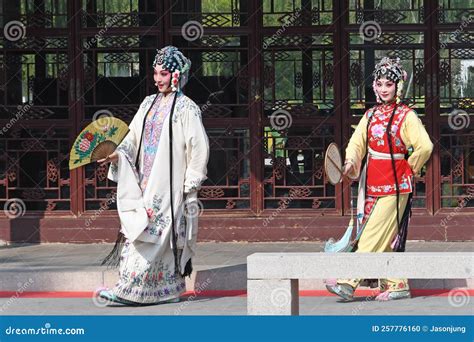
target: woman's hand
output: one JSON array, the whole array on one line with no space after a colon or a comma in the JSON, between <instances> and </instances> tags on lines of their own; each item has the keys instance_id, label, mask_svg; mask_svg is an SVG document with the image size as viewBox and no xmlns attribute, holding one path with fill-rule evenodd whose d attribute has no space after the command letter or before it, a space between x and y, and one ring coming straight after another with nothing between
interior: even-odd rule
<instances>
[{"instance_id":1,"label":"woman's hand","mask_svg":"<svg viewBox=\"0 0 474 342\"><path fill-rule=\"evenodd\" d=\"M101 163L101 165L111 162L116 162L118 159L118 154L115 150L113 153L109 155L105 158L98 160L97 159L97 163Z\"/></svg>"},{"instance_id":2,"label":"woman's hand","mask_svg":"<svg viewBox=\"0 0 474 342\"><path fill-rule=\"evenodd\" d=\"M343 176L348 177L348 174L352 173L354 168L353 169L353 164L350 162L346 162L343 167Z\"/></svg>"}]
</instances>

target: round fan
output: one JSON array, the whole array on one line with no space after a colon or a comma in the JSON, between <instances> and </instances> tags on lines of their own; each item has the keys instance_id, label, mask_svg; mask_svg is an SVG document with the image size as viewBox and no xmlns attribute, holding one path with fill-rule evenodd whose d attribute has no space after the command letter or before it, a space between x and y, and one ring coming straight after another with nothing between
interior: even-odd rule
<instances>
[{"instance_id":1,"label":"round fan","mask_svg":"<svg viewBox=\"0 0 474 342\"><path fill-rule=\"evenodd\" d=\"M106 157L112 153L127 134L129 130L128 125L120 119L107 116L106 117L102 117L91 123L85 128L82 131L76 139L71 149L70 154L69 169L71 170Z\"/></svg>"},{"instance_id":2,"label":"round fan","mask_svg":"<svg viewBox=\"0 0 474 342\"><path fill-rule=\"evenodd\" d=\"M326 151L325 156L324 166L326 175L328 179L331 184L335 185L341 181L342 177L342 160L339 148L336 143L331 143L328 147Z\"/></svg>"}]
</instances>

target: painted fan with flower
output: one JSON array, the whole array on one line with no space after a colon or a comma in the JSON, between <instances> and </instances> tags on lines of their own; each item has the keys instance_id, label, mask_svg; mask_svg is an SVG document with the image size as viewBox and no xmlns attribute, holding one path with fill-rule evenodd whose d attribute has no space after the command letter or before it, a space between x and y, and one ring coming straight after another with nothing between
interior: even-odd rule
<instances>
[{"instance_id":1,"label":"painted fan with flower","mask_svg":"<svg viewBox=\"0 0 474 342\"><path fill-rule=\"evenodd\" d=\"M76 139L71 149L70 154L69 169L71 170L76 168L93 162L106 157L112 153L128 133L129 129L127 124L121 120L115 117L103 116L89 124L86 128L84 128Z\"/></svg>"}]
</instances>

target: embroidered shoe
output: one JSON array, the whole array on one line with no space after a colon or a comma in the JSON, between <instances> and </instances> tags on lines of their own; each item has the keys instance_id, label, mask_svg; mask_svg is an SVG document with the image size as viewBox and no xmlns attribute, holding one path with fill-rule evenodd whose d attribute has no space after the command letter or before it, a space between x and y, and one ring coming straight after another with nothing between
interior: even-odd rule
<instances>
[{"instance_id":1,"label":"embroidered shoe","mask_svg":"<svg viewBox=\"0 0 474 342\"><path fill-rule=\"evenodd\" d=\"M176 303L180 302L180 297L176 297L178 298L174 298L160 302L158 303Z\"/></svg>"},{"instance_id":2,"label":"embroidered shoe","mask_svg":"<svg viewBox=\"0 0 474 342\"><path fill-rule=\"evenodd\" d=\"M138 303L131 301L118 297L109 290L101 290L100 292L99 290L98 296L105 299L115 303L119 303L121 304L133 306L140 305L140 303Z\"/></svg>"},{"instance_id":3,"label":"embroidered shoe","mask_svg":"<svg viewBox=\"0 0 474 342\"><path fill-rule=\"evenodd\" d=\"M326 287L328 291L332 293L337 295L347 301L349 301L353 300L354 289L349 285L345 284L327 284Z\"/></svg>"},{"instance_id":4,"label":"embroidered shoe","mask_svg":"<svg viewBox=\"0 0 474 342\"><path fill-rule=\"evenodd\" d=\"M375 300L380 301L384 301L397 300L402 299L411 298L411 294L409 290L406 290L402 291L386 291L379 294L375 299Z\"/></svg>"}]
</instances>

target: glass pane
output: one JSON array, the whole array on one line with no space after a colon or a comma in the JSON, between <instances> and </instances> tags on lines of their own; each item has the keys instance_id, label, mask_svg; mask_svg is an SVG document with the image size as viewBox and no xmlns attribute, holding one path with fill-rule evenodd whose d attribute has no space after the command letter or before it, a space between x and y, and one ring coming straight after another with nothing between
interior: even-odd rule
<instances>
[{"instance_id":1,"label":"glass pane","mask_svg":"<svg viewBox=\"0 0 474 342\"><path fill-rule=\"evenodd\" d=\"M158 15L156 6L157 2L153 1L106 0L82 0L81 17L82 27L99 27L103 28L118 27L160 26L158 24L162 17Z\"/></svg>"},{"instance_id":2,"label":"glass pane","mask_svg":"<svg viewBox=\"0 0 474 342\"><path fill-rule=\"evenodd\" d=\"M474 143L473 129L474 125L474 90L472 86L474 79L474 48L472 44L472 32L462 30L440 34L439 69L438 75L440 106L440 111L443 121L441 125L440 153L441 201L441 206L451 208L462 208L466 206L470 207L474 206L472 199L474 195L474 155L473 151Z\"/></svg>"},{"instance_id":3,"label":"glass pane","mask_svg":"<svg viewBox=\"0 0 474 342\"><path fill-rule=\"evenodd\" d=\"M332 23L333 13L332 0L263 0L263 25L276 27L281 26L283 30L285 27L294 26L328 25Z\"/></svg>"},{"instance_id":4,"label":"glass pane","mask_svg":"<svg viewBox=\"0 0 474 342\"><path fill-rule=\"evenodd\" d=\"M333 114L334 104L334 76L332 35L315 36L273 36L264 38L264 68L263 72L264 88L264 105L265 115L271 117L276 110L284 110L292 117L317 116L329 116Z\"/></svg>"},{"instance_id":5,"label":"glass pane","mask_svg":"<svg viewBox=\"0 0 474 342\"><path fill-rule=\"evenodd\" d=\"M206 209L248 209L250 205L249 179L250 175L250 138L248 129L234 129L230 128L224 129L207 129L210 146L210 156L208 166L208 177L199 193L200 198Z\"/></svg>"},{"instance_id":6,"label":"glass pane","mask_svg":"<svg viewBox=\"0 0 474 342\"><path fill-rule=\"evenodd\" d=\"M181 36L173 37L173 44L180 47L183 52L192 62L191 72L189 82L186 86L185 93L197 103L201 108L204 118L248 117L248 107L250 89L248 71L249 62L248 57L248 37L223 35L215 36L205 36L191 43Z\"/></svg>"},{"instance_id":7,"label":"glass pane","mask_svg":"<svg viewBox=\"0 0 474 342\"><path fill-rule=\"evenodd\" d=\"M323 154L328 145L334 141L334 126L326 125L317 125L313 128L299 127L293 124L285 129L280 130L270 126L264 128L264 185L265 209L306 208L314 209L321 208L335 208L335 187L329 183L323 170L324 159Z\"/></svg>"},{"instance_id":8,"label":"glass pane","mask_svg":"<svg viewBox=\"0 0 474 342\"><path fill-rule=\"evenodd\" d=\"M0 67L0 79L5 81L0 88L0 97L5 105L0 108L0 119L30 120L35 119L67 119L69 115L68 99L69 71L68 59L66 51L46 48L39 53L30 52L20 53L11 53L7 52L1 57L9 67Z\"/></svg>"},{"instance_id":9,"label":"glass pane","mask_svg":"<svg viewBox=\"0 0 474 342\"><path fill-rule=\"evenodd\" d=\"M85 191L85 210L101 210L116 209L116 183L108 179L107 176L109 165L102 165L98 166L94 163L85 165L84 169L86 182Z\"/></svg>"},{"instance_id":10,"label":"glass pane","mask_svg":"<svg viewBox=\"0 0 474 342\"><path fill-rule=\"evenodd\" d=\"M470 23L474 22L474 0L438 0L438 23L461 23L459 29L466 27Z\"/></svg>"},{"instance_id":11,"label":"glass pane","mask_svg":"<svg viewBox=\"0 0 474 342\"><path fill-rule=\"evenodd\" d=\"M10 206L17 204L24 211L47 211L70 210L70 185L68 164L69 160L69 131L63 128L55 129L30 129L13 126L0 137L0 147L3 152L0 158L0 205L10 211L15 211Z\"/></svg>"},{"instance_id":12,"label":"glass pane","mask_svg":"<svg viewBox=\"0 0 474 342\"><path fill-rule=\"evenodd\" d=\"M402 23L415 24L424 22L424 15L423 0L381 0L377 1L369 0L350 0L349 17L350 24L361 24L363 30L368 25L393 24L400 24Z\"/></svg>"},{"instance_id":13,"label":"glass pane","mask_svg":"<svg viewBox=\"0 0 474 342\"><path fill-rule=\"evenodd\" d=\"M460 129L459 128L453 129L452 125L443 125L441 129L440 151L441 173L441 206L450 208L457 207L461 209L466 206L470 207L474 207L474 152L473 154L474 142L473 125Z\"/></svg>"},{"instance_id":14,"label":"glass pane","mask_svg":"<svg viewBox=\"0 0 474 342\"><path fill-rule=\"evenodd\" d=\"M13 36L19 34L26 35L25 28L67 28L67 0L28 0L12 1L2 0L0 3L0 22L2 27L9 27L8 32Z\"/></svg>"},{"instance_id":15,"label":"glass pane","mask_svg":"<svg viewBox=\"0 0 474 342\"><path fill-rule=\"evenodd\" d=\"M467 125L462 121L467 121L473 119L474 111L474 87L472 87L474 80L474 49L470 35L467 33L456 35L444 33L440 35L439 70L438 74L440 90L439 89L441 112L442 117L452 114L451 118L458 118L460 121L456 123L457 119L453 121L453 125Z\"/></svg>"},{"instance_id":16,"label":"glass pane","mask_svg":"<svg viewBox=\"0 0 474 342\"><path fill-rule=\"evenodd\" d=\"M95 113L101 110L106 110L126 121L130 121L141 102L147 96L157 91L154 86L152 66L157 46L155 38L148 36L125 36L83 37L83 84L85 112L85 118L89 120L93 118Z\"/></svg>"},{"instance_id":17,"label":"glass pane","mask_svg":"<svg viewBox=\"0 0 474 342\"><path fill-rule=\"evenodd\" d=\"M98 53L97 56L98 66L97 70L98 77L139 77L139 53Z\"/></svg>"},{"instance_id":18,"label":"glass pane","mask_svg":"<svg viewBox=\"0 0 474 342\"><path fill-rule=\"evenodd\" d=\"M204 27L233 27L246 26L248 18L248 10L249 2L242 0L202 0L198 1L175 1L172 5L172 26L181 26L183 31L184 35L188 35L192 39L202 35Z\"/></svg>"}]
</instances>

